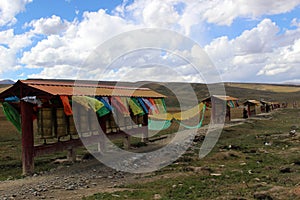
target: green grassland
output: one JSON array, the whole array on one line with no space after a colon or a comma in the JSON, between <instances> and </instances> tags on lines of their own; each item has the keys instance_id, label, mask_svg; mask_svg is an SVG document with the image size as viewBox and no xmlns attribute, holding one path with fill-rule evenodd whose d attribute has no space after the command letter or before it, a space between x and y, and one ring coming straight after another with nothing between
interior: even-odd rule
<instances>
[{"instance_id":1,"label":"green grassland","mask_svg":"<svg viewBox=\"0 0 300 200\"><path fill-rule=\"evenodd\" d=\"M299 124L300 109L285 109L272 114L273 118L269 120L252 120L242 125L225 128L219 141L211 153L205 158L200 160L197 156L198 150L200 143L195 144L189 151L173 164L151 175L150 179L156 176L166 177L156 180L142 183L125 185L121 186L126 191L120 191L112 193L99 193L84 199L152 199L158 196L161 199L292 199L300 199L292 190L300 183L300 142L299 138L291 138L288 133L291 127ZM272 145L265 145L266 142Z\"/></svg>"}]
</instances>

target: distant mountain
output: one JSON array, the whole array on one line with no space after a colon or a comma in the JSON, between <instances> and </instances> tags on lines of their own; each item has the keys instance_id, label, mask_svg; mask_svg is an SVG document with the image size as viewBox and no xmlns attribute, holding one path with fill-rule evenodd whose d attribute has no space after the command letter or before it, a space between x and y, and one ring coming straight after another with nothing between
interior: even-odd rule
<instances>
[{"instance_id":1,"label":"distant mountain","mask_svg":"<svg viewBox=\"0 0 300 200\"><path fill-rule=\"evenodd\" d=\"M300 81L297 81L293 82L295 81L292 81L288 82L284 82L284 84L292 85L299 86L300 86Z\"/></svg>"},{"instance_id":2,"label":"distant mountain","mask_svg":"<svg viewBox=\"0 0 300 200\"><path fill-rule=\"evenodd\" d=\"M11 85L15 83L14 81L7 79L3 80L1 80L0 83L2 85Z\"/></svg>"}]
</instances>

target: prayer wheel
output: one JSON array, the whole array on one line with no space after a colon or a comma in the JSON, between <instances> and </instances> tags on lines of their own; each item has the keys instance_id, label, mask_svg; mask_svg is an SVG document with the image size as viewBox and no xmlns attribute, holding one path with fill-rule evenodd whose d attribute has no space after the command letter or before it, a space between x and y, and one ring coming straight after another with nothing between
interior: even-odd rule
<instances>
[{"instance_id":1,"label":"prayer wheel","mask_svg":"<svg viewBox=\"0 0 300 200\"><path fill-rule=\"evenodd\" d=\"M38 129L38 133L41 137L43 139L51 139L55 137L56 135L56 133L54 129L54 115L55 110L52 108L40 108L38 114L37 119Z\"/></svg>"},{"instance_id":2,"label":"prayer wheel","mask_svg":"<svg viewBox=\"0 0 300 200\"><path fill-rule=\"evenodd\" d=\"M67 128L67 123L65 114L63 108L57 108L56 111L56 127L55 132L56 130L56 135L58 138L68 135Z\"/></svg>"}]
</instances>

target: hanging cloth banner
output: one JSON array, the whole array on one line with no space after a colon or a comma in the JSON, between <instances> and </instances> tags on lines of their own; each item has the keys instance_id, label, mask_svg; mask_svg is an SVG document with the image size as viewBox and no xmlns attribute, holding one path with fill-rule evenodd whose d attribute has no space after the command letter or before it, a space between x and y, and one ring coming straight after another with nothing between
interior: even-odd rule
<instances>
[{"instance_id":1,"label":"hanging cloth banner","mask_svg":"<svg viewBox=\"0 0 300 200\"><path fill-rule=\"evenodd\" d=\"M166 111L166 106L163 100L164 99L158 98L160 99L154 99L154 102L160 114L161 113L165 113Z\"/></svg>"},{"instance_id":2,"label":"hanging cloth banner","mask_svg":"<svg viewBox=\"0 0 300 200\"><path fill-rule=\"evenodd\" d=\"M112 111L112 108L109 102L108 97L96 97L96 99L97 99L103 103L108 110Z\"/></svg>"},{"instance_id":3,"label":"hanging cloth banner","mask_svg":"<svg viewBox=\"0 0 300 200\"><path fill-rule=\"evenodd\" d=\"M195 126L191 126L183 124L181 121L177 120L174 120L182 126L189 129L197 129L201 127L203 122L206 108L206 107L205 103L204 106L202 108L202 114L200 122L196 125Z\"/></svg>"},{"instance_id":4,"label":"hanging cloth banner","mask_svg":"<svg viewBox=\"0 0 300 200\"><path fill-rule=\"evenodd\" d=\"M147 99L146 98L142 98L143 101L148 109L149 113L152 114L156 113L155 108L151 102Z\"/></svg>"},{"instance_id":5,"label":"hanging cloth banner","mask_svg":"<svg viewBox=\"0 0 300 200\"><path fill-rule=\"evenodd\" d=\"M232 108L238 107L239 105L237 99L236 101L232 100L228 100L227 103L228 106Z\"/></svg>"},{"instance_id":6,"label":"hanging cloth banner","mask_svg":"<svg viewBox=\"0 0 300 200\"><path fill-rule=\"evenodd\" d=\"M9 102L19 102L19 98L15 96L11 96L13 97L8 97L4 99L4 101Z\"/></svg>"},{"instance_id":7,"label":"hanging cloth banner","mask_svg":"<svg viewBox=\"0 0 300 200\"><path fill-rule=\"evenodd\" d=\"M128 101L128 97L120 97L121 102L122 106L123 104L125 108L128 113L130 114Z\"/></svg>"},{"instance_id":8,"label":"hanging cloth banner","mask_svg":"<svg viewBox=\"0 0 300 200\"><path fill-rule=\"evenodd\" d=\"M111 112L106 108L102 102L94 98L86 96L74 96L72 97L73 101L74 101L80 104L86 108L87 110L90 109L91 109L98 114L99 117L101 117Z\"/></svg>"},{"instance_id":9,"label":"hanging cloth banner","mask_svg":"<svg viewBox=\"0 0 300 200\"><path fill-rule=\"evenodd\" d=\"M227 105L232 108L236 107L235 106L235 104L232 100L228 100L230 101L227 101Z\"/></svg>"},{"instance_id":10,"label":"hanging cloth banner","mask_svg":"<svg viewBox=\"0 0 300 200\"><path fill-rule=\"evenodd\" d=\"M159 114L149 115L149 118L153 119L162 120L169 120L169 121L173 119L174 118L172 114L168 113L161 113L163 114Z\"/></svg>"},{"instance_id":11,"label":"hanging cloth banner","mask_svg":"<svg viewBox=\"0 0 300 200\"><path fill-rule=\"evenodd\" d=\"M196 116L197 114L198 116L205 105L204 103L201 103L196 106L192 108L185 111L180 112L173 114L174 119L181 121L183 120L187 120Z\"/></svg>"},{"instance_id":12,"label":"hanging cloth banner","mask_svg":"<svg viewBox=\"0 0 300 200\"><path fill-rule=\"evenodd\" d=\"M64 109L64 113L68 116L73 115L72 109L70 104L68 96L60 96L60 98L63 104Z\"/></svg>"},{"instance_id":13,"label":"hanging cloth banner","mask_svg":"<svg viewBox=\"0 0 300 200\"><path fill-rule=\"evenodd\" d=\"M153 119L164 120L172 120L173 118L180 121L185 120L187 120L194 117L199 114L205 105L206 104L201 103L200 104L188 110L180 112L174 114L166 113L157 114L149 115L149 118Z\"/></svg>"},{"instance_id":14,"label":"hanging cloth banner","mask_svg":"<svg viewBox=\"0 0 300 200\"><path fill-rule=\"evenodd\" d=\"M171 121L166 120L164 121L159 121L148 119L148 126L149 130L155 130L159 131L160 130L164 130L170 127L171 125Z\"/></svg>"},{"instance_id":15,"label":"hanging cloth banner","mask_svg":"<svg viewBox=\"0 0 300 200\"><path fill-rule=\"evenodd\" d=\"M124 101L124 103L123 102L120 97L116 96L114 97L112 97L111 100L112 107L116 109L125 116L129 116L130 114L129 109L128 111L128 106L127 102ZM125 106L124 104L125 102L126 104Z\"/></svg>"},{"instance_id":16,"label":"hanging cloth banner","mask_svg":"<svg viewBox=\"0 0 300 200\"><path fill-rule=\"evenodd\" d=\"M206 104L201 103L200 104L188 110L178 113L176 113L173 115L169 113L150 115L149 114L148 124L149 130L163 130L168 128L171 126L171 122L172 120L184 127L189 129L193 129L200 128L202 125L204 118L206 108ZM186 120L191 118L199 114L202 110L202 114L200 122L197 125L193 126L186 125L180 120ZM155 120L152 119L157 119Z\"/></svg>"},{"instance_id":17,"label":"hanging cloth banner","mask_svg":"<svg viewBox=\"0 0 300 200\"><path fill-rule=\"evenodd\" d=\"M153 99L151 98L149 98L149 101L153 107L154 111L153 114L154 112L158 114L159 112L159 111Z\"/></svg>"},{"instance_id":18,"label":"hanging cloth banner","mask_svg":"<svg viewBox=\"0 0 300 200\"><path fill-rule=\"evenodd\" d=\"M99 117L101 117L110 113L111 111L104 106L103 107L96 111L96 113L97 113Z\"/></svg>"},{"instance_id":19,"label":"hanging cloth banner","mask_svg":"<svg viewBox=\"0 0 300 200\"><path fill-rule=\"evenodd\" d=\"M145 104L142 98L140 97L137 98L137 99L139 103L143 109L146 114L150 113L149 112L146 105Z\"/></svg>"},{"instance_id":20,"label":"hanging cloth banner","mask_svg":"<svg viewBox=\"0 0 300 200\"><path fill-rule=\"evenodd\" d=\"M142 108L139 104L136 98L128 98L128 103L131 110L134 115L141 115L145 114Z\"/></svg>"},{"instance_id":21,"label":"hanging cloth banner","mask_svg":"<svg viewBox=\"0 0 300 200\"><path fill-rule=\"evenodd\" d=\"M37 104L39 108L40 107L42 106L42 102L38 99L37 100L36 96L27 96L21 99L22 100L28 103Z\"/></svg>"},{"instance_id":22,"label":"hanging cloth banner","mask_svg":"<svg viewBox=\"0 0 300 200\"><path fill-rule=\"evenodd\" d=\"M98 109L102 107L103 106L105 106L101 103L99 103L93 100L92 99L91 97L83 96L74 96L73 95L72 100L80 104L81 105L87 110L91 109L96 112L97 110Z\"/></svg>"},{"instance_id":23,"label":"hanging cloth banner","mask_svg":"<svg viewBox=\"0 0 300 200\"><path fill-rule=\"evenodd\" d=\"M11 122L17 129L21 134L21 117L18 111L12 106L8 103L7 102L3 102L2 105L3 110L5 117L6 115L7 120Z\"/></svg>"}]
</instances>

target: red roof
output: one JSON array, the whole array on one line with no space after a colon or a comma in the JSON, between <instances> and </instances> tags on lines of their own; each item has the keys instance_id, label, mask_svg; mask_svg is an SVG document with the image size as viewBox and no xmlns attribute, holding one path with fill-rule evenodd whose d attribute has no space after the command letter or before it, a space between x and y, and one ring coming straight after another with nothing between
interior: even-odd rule
<instances>
[{"instance_id":1,"label":"red roof","mask_svg":"<svg viewBox=\"0 0 300 200\"><path fill-rule=\"evenodd\" d=\"M92 81L85 81L63 80L55 80L39 79L37 80L31 79L27 80L20 80L11 87L0 94L0 97L3 98L14 95L16 96L20 96L20 88L24 88L21 90L26 90L28 94L25 96L38 96L35 94L46 95L64 95L71 96L75 95L98 96L122 96L145 97L160 98L164 98L165 96L161 94L147 88L137 88L129 87L105 85L99 85L98 82Z\"/></svg>"}]
</instances>

